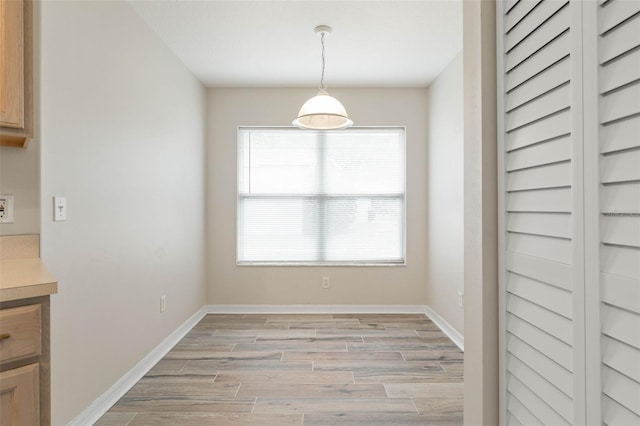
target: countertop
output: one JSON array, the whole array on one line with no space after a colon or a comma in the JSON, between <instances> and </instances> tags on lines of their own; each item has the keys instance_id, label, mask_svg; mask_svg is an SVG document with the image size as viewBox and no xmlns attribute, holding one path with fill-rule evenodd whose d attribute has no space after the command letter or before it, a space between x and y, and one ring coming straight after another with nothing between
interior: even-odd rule
<instances>
[{"instance_id":1,"label":"countertop","mask_svg":"<svg viewBox=\"0 0 640 426\"><path fill-rule=\"evenodd\" d=\"M38 257L30 259L6 260L0 262L0 302L50 295L57 293L57 282L46 269Z\"/></svg>"}]
</instances>

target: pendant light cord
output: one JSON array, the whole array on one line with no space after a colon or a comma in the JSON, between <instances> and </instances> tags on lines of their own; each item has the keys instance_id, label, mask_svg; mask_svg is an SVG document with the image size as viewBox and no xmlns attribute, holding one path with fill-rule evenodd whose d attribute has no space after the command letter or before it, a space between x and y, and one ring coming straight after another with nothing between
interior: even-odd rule
<instances>
[{"instance_id":1,"label":"pendant light cord","mask_svg":"<svg viewBox=\"0 0 640 426\"><path fill-rule=\"evenodd\" d=\"M324 84L325 63L325 52L324 39L325 35L324 31L321 35L322 58L322 66L320 84L320 89L325 90L326 90L326 86Z\"/></svg>"}]
</instances>

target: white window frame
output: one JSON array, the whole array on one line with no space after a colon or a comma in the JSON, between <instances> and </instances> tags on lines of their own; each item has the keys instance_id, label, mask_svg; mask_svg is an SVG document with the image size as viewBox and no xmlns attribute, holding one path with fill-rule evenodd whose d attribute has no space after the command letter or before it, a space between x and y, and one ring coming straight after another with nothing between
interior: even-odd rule
<instances>
[{"instance_id":1,"label":"white window frame","mask_svg":"<svg viewBox=\"0 0 640 426\"><path fill-rule=\"evenodd\" d=\"M363 266L384 267L403 267L407 265L407 248L406 243L407 213L407 164L406 157L407 147L406 126L361 126L348 128L350 130L376 130L385 129L401 131L403 139L403 147L402 160L404 164L404 185L402 194L355 194L335 195L301 194L289 195L275 194L271 195L257 194L248 195L240 193L239 166L241 144L240 135L242 130L284 130L307 131L291 126L237 126L236 143L237 154L236 163L236 266L334 266L359 267ZM401 215L402 219L401 234L401 240L402 258L397 261L362 260L356 261L239 261L239 254L240 225L239 210L240 198L310 198L324 201L331 198L355 198L372 196L383 198L397 198L402 201Z\"/></svg>"}]
</instances>

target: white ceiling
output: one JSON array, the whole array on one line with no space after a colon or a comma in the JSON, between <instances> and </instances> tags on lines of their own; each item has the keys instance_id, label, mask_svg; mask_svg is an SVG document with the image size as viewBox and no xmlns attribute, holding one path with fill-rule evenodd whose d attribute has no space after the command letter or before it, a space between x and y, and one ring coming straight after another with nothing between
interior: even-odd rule
<instances>
[{"instance_id":1,"label":"white ceiling","mask_svg":"<svg viewBox=\"0 0 640 426\"><path fill-rule=\"evenodd\" d=\"M376 1L298 0L221 1L217 0L156 0L150 1L130 0L135 10L206 87L296 87L317 86L320 75L320 40L313 30L317 25L324 24L333 27L333 33L325 39L327 62L325 80L328 87L425 87L449 64L462 47L462 0L380 0Z\"/></svg>"}]
</instances>

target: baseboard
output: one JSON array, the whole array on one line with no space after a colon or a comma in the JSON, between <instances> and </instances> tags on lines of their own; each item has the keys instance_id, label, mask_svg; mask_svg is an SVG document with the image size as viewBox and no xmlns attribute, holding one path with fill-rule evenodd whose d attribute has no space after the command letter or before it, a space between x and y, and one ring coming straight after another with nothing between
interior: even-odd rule
<instances>
[{"instance_id":1,"label":"baseboard","mask_svg":"<svg viewBox=\"0 0 640 426\"><path fill-rule=\"evenodd\" d=\"M443 332L445 334L464 352L464 336L454 328L445 320L438 314L432 309L428 306L424 306L424 312Z\"/></svg>"},{"instance_id":2,"label":"baseboard","mask_svg":"<svg viewBox=\"0 0 640 426\"><path fill-rule=\"evenodd\" d=\"M341 313L349 313L364 314L368 313L389 314L425 314L425 305L260 305L256 304L254 305L207 305L205 308L207 313L228 314L318 314Z\"/></svg>"},{"instance_id":3,"label":"baseboard","mask_svg":"<svg viewBox=\"0 0 640 426\"><path fill-rule=\"evenodd\" d=\"M410 314L426 314L459 348L464 351L464 337L445 320L428 306L424 305L263 305L255 304L249 305L216 304L205 306L206 313L215 314L312 314L335 313Z\"/></svg>"},{"instance_id":4,"label":"baseboard","mask_svg":"<svg viewBox=\"0 0 640 426\"><path fill-rule=\"evenodd\" d=\"M428 306L422 305L260 305L256 304L252 305L241 305L221 304L219 305L209 305L205 306L206 312L213 314L312 314L335 313L410 314L425 314L464 352L464 337L444 319Z\"/></svg>"},{"instance_id":5,"label":"baseboard","mask_svg":"<svg viewBox=\"0 0 640 426\"><path fill-rule=\"evenodd\" d=\"M81 413L68 424L71 426L84 426L94 424L161 359L206 315L207 311L205 306L200 309L174 331L103 394L95 400Z\"/></svg>"}]
</instances>

